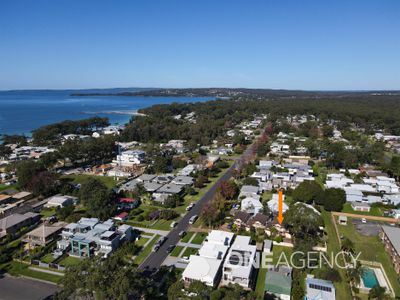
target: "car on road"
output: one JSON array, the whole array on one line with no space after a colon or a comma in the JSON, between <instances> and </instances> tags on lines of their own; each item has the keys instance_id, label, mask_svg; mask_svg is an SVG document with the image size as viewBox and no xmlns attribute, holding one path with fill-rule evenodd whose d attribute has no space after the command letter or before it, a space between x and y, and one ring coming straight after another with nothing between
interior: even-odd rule
<instances>
[{"instance_id":1,"label":"car on road","mask_svg":"<svg viewBox=\"0 0 400 300\"><path fill-rule=\"evenodd\" d=\"M175 245L169 245L166 250L167 253L171 253L172 251L175 247Z\"/></svg>"},{"instance_id":2,"label":"car on road","mask_svg":"<svg viewBox=\"0 0 400 300\"><path fill-rule=\"evenodd\" d=\"M198 217L199 216L196 215L192 216L189 220L189 224L194 224Z\"/></svg>"},{"instance_id":3,"label":"car on road","mask_svg":"<svg viewBox=\"0 0 400 300\"><path fill-rule=\"evenodd\" d=\"M170 228L174 228L178 223L179 222L174 221L170 224Z\"/></svg>"},{"instance_id":4,"label":"car on road","mask_svg":"<svg viewBox=\"0 0 400 300\"><path fill-rule=\"evenodd\" d=\"M194 203L190 203L186 208L186 211L190 211L194 206L195 204Z\"/></svg>"},{"instance_id":5,"label":"car on road","mask_svg":"<svg viewBox=\"0 0 400 300\"><path fill-rule=\"evenodd\" d=\"M180 233L179 231L179 235L181 238L186 235L186 232L185 231L181 231Z\"/></svg>"},{"instance_id":6,"label":"car on road","mask_svg":"<svg viewBox=\"0 0 400 300\"><path fill-rule=\"evenodd\" d=\"M159 250L160 246L160 245L157 244L153 247L152 252L157 252Z\"/></svg>"},{"instance_id":7,"label":"car on road","mask_svg":"<svg viewBox=\"0 0 400 300\"><path fill-rule=\"evenodd\" d=\"M366 218L362 218L361 221L363 223L367 223L367 222Z\"/></svg>"}]
</instances>

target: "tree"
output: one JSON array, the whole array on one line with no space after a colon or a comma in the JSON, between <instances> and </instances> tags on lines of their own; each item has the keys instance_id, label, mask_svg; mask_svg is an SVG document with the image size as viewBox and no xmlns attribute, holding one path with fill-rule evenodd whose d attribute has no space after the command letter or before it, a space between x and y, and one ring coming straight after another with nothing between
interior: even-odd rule
<instances>
[{"instance_id":1,"label":"tree","mask_svg":"<svg viewBox=\"0 0 400 300\"><path fill-rule=\"evenodd\" d=\"M94 178L90 178L82 184L79 193L80 199L84 205L87 209L87 211L91 216L96 217L102 220L108 219L113 213L115 209L113 200L112 195L105 185L99 180Z\"/></svg>"},{"instance_id":2,"label":"tree","mask_svg":"<svg viewBox=\"0 0 400 300\"><path fill-rule=\"evenodd\" d=\"M219 189L223 197L229 200L231 200L237 197L239 190L239 189L236 183L232 180L227 180L229 181L223 181L221 184Z\"/></svg>"},{"instance_id":3,"label":"tree","mask_svg":"<svg viewBox=\"0 0 400 300\"><path fill-rule=\"evenodd\" d=\"M246 177L243 181L243 185L247 185L258 186L259 184L257 179L252 177Z\"/></svg>"},{"instance_id":4,"label":"tree","mask_svg":"<svg viewBox=\"0 0 400 300\"><path fill-rule=\"evenodd\" d=\"M294 201L299 202L304 202L308 204L310 204L316 202L320 203L321 201L323 193L322 187L316 182L314 181L310 181L306 180L299 184L294 190L292 194Z\"/></svg>"},{"instance_id":5,"label":"tree","mask_svg":"<svg viewBox=\"0 0 400 300\"><path fill-rule=\"evenodd\" d=\"M341 189L334 188L330 188L325 190L324 195L324 206L325 210L330 211L341 211L343 208L343 206L346 202L346 197L345 192Z\"/></svg>"},{"instance_id":6,"label":"tree","mask_svg":"<svg viewBox=\"0 0 400 300\"><path fill-rule=\"evenodd\" d=\"M25 186L27 190L31 191L34 195L38 195L49 196L57 192L58 185L57 182L57 175L54 173L47 171L41 171L33 176L29 182Z\"/></svg>"},{"instance_id":7,"label":"tree","mask_svg":"<svg viewBox=\"0 0 400 300\"><path fill-rule=\"evenodd\" d=\"M353 253L354 253L355 249L354 248L354 244L350 239L346 238L342 241L342 244L341 249L346 252Z\"/></svg>"},{"instance_id":8,"label":"tree","mask_svg":"<svg viewBox=\"0 0 400 300\"><path fill-rule=\"evenodd\" d=\"M328 280L334 282L339 282L342 280L340 274L336 269L327 267L329 268L324 268L319 271L318 274L318 278L325 279L323 280Z\"/></svg>"},{"instance_id":9,"label":"tree","mask_svg":"<svg viewBox=\"0 0 400 300\"><path fill-rule=\"evenodd\" d=\"M386 289L378 285L375 285L374 287L370 289L368 295L368 299L372 299L381 300L391 299L391 297L386 293Z\"/></svg>"}]
</instances>

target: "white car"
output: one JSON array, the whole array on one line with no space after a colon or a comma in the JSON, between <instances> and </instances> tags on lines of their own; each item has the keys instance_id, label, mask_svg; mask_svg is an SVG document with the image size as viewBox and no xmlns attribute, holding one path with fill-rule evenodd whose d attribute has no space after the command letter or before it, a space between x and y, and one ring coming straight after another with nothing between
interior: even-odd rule
<instances>
[{"instance_id":1,"label":"white car","mask_svg":"<svg viewBox=\"0 0 400 300\"><path fill-rule=\"evenodd\" d=\"M362 218L361 221L363 223L367 223L367 222L366 218Z\"/></svg>"}]
</instances>

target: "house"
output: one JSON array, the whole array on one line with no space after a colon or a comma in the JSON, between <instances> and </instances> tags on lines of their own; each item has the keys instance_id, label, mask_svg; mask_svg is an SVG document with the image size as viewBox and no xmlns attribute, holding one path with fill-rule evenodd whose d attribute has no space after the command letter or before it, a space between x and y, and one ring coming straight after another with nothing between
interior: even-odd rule
<instances>
[{"instance_id":1,"label":"house","mask_svg":"<svg viewBox=\"0 0 400 300\"><path fill-rule=\"evenodd\" d=\"M153 182L145 181L143 184L144 189L148 192L154 192L158 190L162 185L163 184L159 184L155 182Z\"/></svg>"},{"instance_id":2,"label":"house","mask_svg":"<svg viewBox=\"0 0 400 300\"><path fill-rule=\"evenodd\" d=\"M182 185L178 185L173 183L169 183L160 187L157 191L159 193L170 194L168 195L176 194L180 194L183 192L184 188Z\"/></svg>"},{"instance_id":3,"label":"house","mask_svg":"<svg viewBox=\"0 0 400 300\"><path fill-rule=\"evenodd\" d=\"M359 190L348 187L345 187L344 189L346 196L346 201L349 202L362 202L364 197L362 192Z\"/></svg>"},{"instance_id":4,"label":"house","mask_svg":"<svg viewBox=\"0 0 400 300\"><path fill-rule=\"evenodd\" d=\"M270 268L266 274L265 283L265 293L268 295L272 295L276 298L273 299L290 300L291 298L291 291L292 281L291 277L292 269L288 267L284 266L279 266L279 267L271 269Z\"/></svg>"},{"instance_id":5,"label":"house","mask_svg":"<svg viewBox=\"0 0 400 300\"><path fill-rule=\"evenodd\" d=\"M39 221L40 217L40 215L36 213L28 212L24 214L15 213L2 219L0 219L0 239L8 234L11 235L15 235L21 228L32 225Z\"/></svg>"},{"instance_id":6,"label":"house","mask_svg":"<svg viewBox=\"0 0 400 300\"><path fill-rule=\"evenodd\" d=\"M143 174L141 175L135 179L138 182L142 183L152 181L155 177L156 179L156 175L150 174Z\"/></svg>"},{"instance_id":7,"label":"house","mask_svg":"<svg viewBox=\"0 0 400 300\"><path fill-rule=\"evenodd\" d=\"M2 204L6 204L12 202L12 196L7 195L3 194L0 194L0 205Z\"/></svg>"},{"instance_id":8,"label":"house","mask_svg":"<svg viewBox=\"0 0 400 300\"><path fill-rule=\"evenodd\" d=\"M245 288L249 288L252 286L254 274L254 264L256 253L256 246L250 244L251 240L250 237L238 235L235 239L227 255L227 259L225 261L223 265L223 269L222 284L227 285L230 283L239 285Z\"/></svg>"},{"instance_id":9,"label":"house","mask_svg":"<svg viewBox=\"0 0 400 300\"><path fill-rule=\"evenodd\" d=\"M56 195L49 198L48 199L47 204L44 206L48 208L57 207L61 208L66 206L75 204L78 202L78 198L76 197L65 195Z\"/></svg>"},{"instance_id":10,"label":"house","mask_svg":"<svg viewBox=\"0 0 400 300\"><path fill-rule=\"evenodd\" d=\"M258 196L259 188L256 186L249 185L243 185L240 191L239 198L239 199L247 197L251 197L255 198Z\"/></svg>"},{"instance_id":11,"label":"house","mask_svg":"<svg viewBox=\"0 0 400 300\"><path fill-rule=\"evenodd\" d=\"M269 220L270 220L269 217L261 213L258 213L256 214L248 220L246 224L249 229L252 227L256 228L257 229L265 229Z\"/></svg>"},{"instance_id":12,"label":"house","mask_svg":"<svg viewBox=\"0 0 400 300\"><path fill-rule=\"evenodd\" d=\"M102 130L102 133L106 135L119 135L121 131L126 127L122 125L111 125L106 127L105 126Z\"/></svg>"},{"instance_id":13,"label":"house","mask_svg":"<svg viewBox=\"0 0 400 300\"><path fill-rule=\"evenodd\" d=\"M155 182L161 184L166 184L171 182L175 177L173 174L163 174L156 176L153 180L152 178L152 182Z\"/></svg>"},{"instance_id":14,"label":"house","mask_svg":"<svg viewBox=\"0 0 400 300\"><path fill-rule=\"evenodd\" d=\"M388 226L382 226L381 238L384 244L386 252L388 253L391 258L394 268L397 274L400 274L400 228L396 227Z\"/></svg>"},{"instance_id":15,"label":"house","mask_svg":"<svg viewBox=\"0 0 400 300\"><path fill-rule=\"evenodd\" d=\"M60 251L64 251L70 249L69 254L70 256L81 257L90 257L94 255L99 255L106 257L112 252L119 247L119 245L126 241L130 241L134 239L134 235L132 227L124 224L116 228L112 220L108 220L104 222L100 222L98 218L82 218L76 223L71 223L64 227L61 233L61 240L57 242L57 247Z\"/></svg>"},{"instance_id":16,"label":"house","mask_svg":"<svg viewBox=\"0 0 400 300\"><path fill-rule=\"evenodd\" d=\"M241 211L243 211L249 214L255 215L256 214L257 214L263 210L263 206L261 202L257 199L255 199L251 197L246 197L248 198L244 198L241 202Z\"/></svg>"},{"instance_id":17,"label":"house","mask_svg":"<svg viewBox=\"0 0 400 300\"><path fill-rule=\"evenodd\" d=\"M23 241L27 243L31 246L45 246L57 238L63 229L63 228L66 224L62 222L58 222L50 225L48 225L44 223L40 226L33 230L27 233L23 239Z\"/></svg>"},{"instance_id":18,"label":"house","mask_svg":"<svg viewBox=\"0 0 400 300\"><path fill-rule=\"evenodd\" d=\"M123 212L119 214L114 217L113 219L117 221L121 221L122 222L127 220L129 215L127 212Z\"/></svg>"},{"instance_id":19,"label":"house","mask_svg":"<svg viewBox=\"0 0 400 300\"><path fill-rule=\"evenodd\" d=\"M306 295L304 299L307 300L334 300L336 299L335 292L335 288L332 282L331 281L307 277L306 280Z\"/></svg>"},{"instance_id":20,"label":"house","mask_svg":"<svg viewBox=\"0 0 400 300\"><path fill-rule=\"evenodd\" d=\"M193 282L198 281L202 282L207 285L213 287L217 286L221 275L221 260L194 255L190 255L188 264L182 274L182 278L185 284L188 285Z\"/></svg>"},{"instance_id":21,"label":"house","mask_svg":"<svg viewBox=\"0 0 400 300\"><path fill-rule=\"evenodd\" d=\"M209 168L211 168L214 164L220 160L220 157L217 155L210 155L207 157L206 166Z\"/></svg>"},{"instance_id":22,"label":"house","mask_svg":"<svg viewBox=\"0 0 400 300\"><path fill-rule=\"evenodd\" d=\"M157 193L157 192L152 194L152 199L157 202L163 205L164 205L166 200L170 197L170 194L162 193Z\"/></svg>"},{"instance_id":23,"label":"house","mask_svg":"<svg viewBox=\"0 0 400 300\"><path fill-rule=\"evenodd\" d=\"M139 183L141 183L143 182L139 182L137 179L133 179L131 180L126 182L121 185L117 190L117 192L123 191L127 191L129 192L134 191Z\"/></svg>"},{"instance_id":24,"label":"house","mask_svg":"<svg viewBox=\"0 0 400 300\"><path fill-rule=\"evenodd\" d=\"M117 201L117 209L122 210L131 210L138 207L139 205L139 201L138 199L128 198L118 198Z\"/></svg>"},{"instance_id":25,"label":"house","mask_svg":"<svg viewBox=\"0 0 400 300\"><path fill-rule=\"evenodd\" d=\"M234 215L234 224L239 227L243 226L247 226L246 225L248 221L251 217L251 214L248 213L243 211L237 211L233 213Z\"/></svg>"},{"instance_id":26,"label":"house","mask_svg":"<svg viewBox=\"0 0 400 300\"><path fill-rule=\"evenodd\" d=\"M138 165L142 163L143 163L146 154L144 151L140 150L128 150L120 153L117 157L115 161L112 161L118 165L118 166L125 167L133 167L134 165Z\"/></svg>"},{"instance_id":27,"label":"house","mask_svg":"<svg viewBox=\"0 0 400 300\"><path fill-rule=\"evenodd\" d=\"M371 208L369 204L364 202L352 202L351 205L354 211L367 212L369 212Z\"/></svg>"},{"instance_id":28,"label":"house","mask_svg":"<svg viewBox=\"0 0 400 300\"><path fill-rule=\"evenodd\" d=\"M339 225L347 225L347 220L348 222L347 216L342 216L341 214L338 219Z\"/></svg>"},{"instance_id":29,"label":"house","mask_svg":"<svg viewBox=\"0 0 400 300\"><path fill-rule=\"evenodd\" d=\"M199 281L204 283L209 286L214 287L218 285L222 274L222 264L233 238L233 233L216 230L212 230L207 237L207 241L203 244L199 250L199 255L191 255L189 258L189 263L182 274L182 278L185 284L187 285L195 281Z\"/></svg>"},{"instance_id":30,"label":"house","mask_svg":"<svg viewBox=\"0 0 400 300\"><path fill-rule=\"evenodd\" d=\"M177 185L187 186L191 186L193 184L194 180L194 178L190 176L177 176L170 182Z\"/></svg>"},{"instance_id":31,"label":"house","mask_svg":"<svg viewBox=\"0 0 400 300\"><path fill-rule=\"evenodd\" d=\"M13 199L18 202L19 201L26 201L32 198L33 198L33 194L29 192L24 191L20 191L22 192L19 192L13 195L12 196Z\"/></svg>"},{"instance_id":32,"label":"house","mask_svg":"<svg viewBox=\"0 0 400 300\"><path fill-rule=\"evenodd\" d=\"M267 204L270 210L275 214L277 214L279 210L279 195L277 194L273 194L271 200L267 202ZM282 211L283 213L287 211L289 207L288 206L285 202L284 204L285 195L282 195Z\"/></svg>"},{"instance_id":33,"label":"house","mask_svg":"<svg viewBox=\"0 0 400 300\"><path fill-rule=\"evenodd\" d=\"M233 233L219 230L212 230L208 235L206 239L207 241L212 243L217 244L228 246L230 246L232 242L234 235Z\"/></svg>"},{"instance_id":34,"label":"house","mask_svg":"<svg viewBox=\"0 0 400 300\"><path fill-rule=\"evenodd\" d=\"M196 172L200 169L200 165L192 164L190 164L186 166L177 173L178 176L187 176L191 175L191 174Z\"/></svg>"}]
</instances>

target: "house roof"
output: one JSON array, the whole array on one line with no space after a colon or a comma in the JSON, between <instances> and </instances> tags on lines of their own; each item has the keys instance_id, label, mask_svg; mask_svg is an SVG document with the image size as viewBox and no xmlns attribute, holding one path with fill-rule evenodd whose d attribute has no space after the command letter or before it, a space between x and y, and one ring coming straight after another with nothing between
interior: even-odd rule
<instances>
[{"instance_id":1,"label":"house roof","mask_svg":"<svg viewBox=\"0 0 400 300\"><path fill-rule=\"evenodd\" d=\"M216 278L219 271L222 260L215 259L192 255L189 258L189 263L183 272L182 275L183 278L188 278L204 282L213 282Z\"/></svg>"},{"instance_id":2,"label":"house roof","mask_svg":"<svg viewBox=\"0 0 400 300\"><path fill-rule=\"evenodd\" d=\"M230 245L234 236L234 234L233 233L219 230L213 230L208 234L207 239L207 241L215 243L215 244Z\"/></svg>"},{"instance_id":3,"label":"house roof","mask_svg":"<svg viewBox=\"0 0 400 300\"><path fill-rule=\"evenodd\" d=\"M269 217L263 214L259 213L258 213L252 217L248 220L247 225L251 226L255 223L258 222L262 224L262 225L266 225L269 219Z\"/></svg>"},{"instance_id":4,"label":"house roof","mask_svg":"<svg viewBox=\"0 0 400 300\"><path fill-rule=\"evenodd\" d=\"M245 185L241 187L240 194L246 193L250 193L257 194L259 190L260 189L256 186L249 185Z\"/></svg>"},{"instance_id":5,"label":"house roof","mask_svg":"<svg viewBox=\"0 0 400 300\"><path fill-rule=\"evenodd\" d=\"M183 189L181 185L177 185L173 183L169 183L159 188L158 191L160 193L178 194L183 190L181 189Z\"/></svg>"},{"instance_id":6,"label":"house roof","mask_svg":"<svg viewBox=\"0 0 400 300\"><path fill-rule=\"evenodd\" d=\"M2 219L0 219L0 229L5 230L16 225L29 219L32 218L39 216L39 214L34 213L30 212L26 212L28 213L22 214L16 213Z\"/></svg>"},{"instance_id":7,"label":"house roof","mask_svg":"<svg viewBox=\"0 0 400 300\"><path fill-rule=\"evenodd\" d=\"M334 300L336 299L335 294L335 288L332 282L330 281L308 277L307 279L306 277L306 295L307 299L314 300Z\"/></svg>"},{"instance_id":8,"label":"house roof","mask_svg":"<svg viewBox=\"0 0 400 300\"><path fill-rule=\"evenodd\" d=\"M392 244L398 254L400 254L400 228L389 226L382 226L382 229Z\"/></svg>"},{"instance_id":9,"label":"house roof","mask_svg":"<svg viewBox=\"0 0 400 300\"><path fill-rule=\"evenodd\" d=\"M235 219L239 219L241 222L245 223L250 219L251 215L246 212L242 211L237 211L235 215Z\"/></svg>"}]
</instances>

